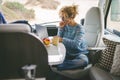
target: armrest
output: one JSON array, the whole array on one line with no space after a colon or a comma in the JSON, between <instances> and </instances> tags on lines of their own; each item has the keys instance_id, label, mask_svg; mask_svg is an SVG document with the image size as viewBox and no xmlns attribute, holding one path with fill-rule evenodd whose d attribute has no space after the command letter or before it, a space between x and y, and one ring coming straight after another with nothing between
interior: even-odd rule
<instances>
[{"instance_id":1,"label":"armrest","mask_svg":"<svg viewBox=\"0 0 120 80\"><path fill-rule=\"evenodd\" d=\"M99 50L103 50L107 47L103 46L105 47L88 47L88 50L93 50L94 51Z\"/></svg>"}]
</instances>

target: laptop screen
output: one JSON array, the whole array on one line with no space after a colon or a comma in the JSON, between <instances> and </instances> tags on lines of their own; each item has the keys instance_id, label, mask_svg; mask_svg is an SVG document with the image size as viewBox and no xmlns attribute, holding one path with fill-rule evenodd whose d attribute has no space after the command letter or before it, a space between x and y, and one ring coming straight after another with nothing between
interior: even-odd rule
<instances>
[{"instance_id":1,"label":"laptop screen","mask_svg":"<svg viewBox=\"0 0 120 80\"><path fill-rule=\"evenodd\" d=\"M40 24L35 24L36 29L36 33L39 37L41 39L48 37L48 35L47 28L44 26L38 25Z\"/></svg>"}]
</instances>

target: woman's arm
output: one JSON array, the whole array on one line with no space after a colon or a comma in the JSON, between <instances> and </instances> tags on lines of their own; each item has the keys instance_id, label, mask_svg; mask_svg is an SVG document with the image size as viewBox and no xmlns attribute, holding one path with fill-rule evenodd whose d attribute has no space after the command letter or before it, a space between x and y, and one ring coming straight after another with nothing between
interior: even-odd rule
<instances>
[{"instance_id":1,"label":"woman's arm","mask_svg":"<svg viewBox=\"0 0 120 80\"><path fill-rule=\"evenodd\" d=\"M61 37L62 39L64 32L64 28L59 27L58 30L57 36Z\"/></svg>"},{"instance_id":2,"label":"woman's arm","mask_svg":"<svg viewBox=\"0 0 120 80\"><path fill-rule=\"evenodd\" d=\"M81 44L82 42L83 44L83 38L82 40L84 33L84 29L82 27L78 27L76 30L75 36L73 40L67 38L63 38L63 40L62 41L65 46L70 49L79 49Z\"/></svg>"}]
</instances>

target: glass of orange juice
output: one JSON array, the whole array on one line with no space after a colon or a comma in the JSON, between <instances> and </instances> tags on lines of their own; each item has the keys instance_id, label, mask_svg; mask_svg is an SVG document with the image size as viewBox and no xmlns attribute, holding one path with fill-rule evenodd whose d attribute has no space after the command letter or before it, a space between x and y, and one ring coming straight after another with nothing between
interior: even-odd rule
<instances>
[{"instance_id":1,"label":"glass of orange juice","mask_svg":"<svg viewBox=\"0 0 120 80\"><path fill-rule=\"evenodd\" d=\"M54 36L52 40L52 44L56 46L58 45L59 41L59 37L55 36Z\"/></svg>"}]
</instances>

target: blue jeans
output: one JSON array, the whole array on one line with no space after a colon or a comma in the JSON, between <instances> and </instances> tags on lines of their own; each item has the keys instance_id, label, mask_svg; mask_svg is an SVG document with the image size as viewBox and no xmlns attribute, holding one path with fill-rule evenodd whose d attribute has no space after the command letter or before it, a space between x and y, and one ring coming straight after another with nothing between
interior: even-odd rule
<instances>
[{"instance_id":1,"label":"blue jeans","mask_svg":"<svg viewBox=\"0 0 120 80\"><path fill-rule=\"evenodd\" d=\"M88 57L86 55L82 54L78 55L80 56L77 56L73 59L68 59L66 58L63 63L58 65L57 68L59 70L66 70L71 69L82 68L86 66L87 66L88 62Z\"/></svg>"}]
</instances>

